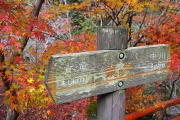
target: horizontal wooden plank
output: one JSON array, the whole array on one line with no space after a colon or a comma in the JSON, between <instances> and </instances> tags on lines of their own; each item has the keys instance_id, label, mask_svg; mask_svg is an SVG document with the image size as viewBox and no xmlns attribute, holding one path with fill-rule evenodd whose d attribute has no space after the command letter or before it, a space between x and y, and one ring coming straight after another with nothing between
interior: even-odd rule
<instances>
[{"instance_id":1,"label":"horizontal wooden plank","mask_svg":"<svg viewBox=\"0 0 180 120\"><path fill-rule=\"evenodd\" d=\"M86 52L69 54L57 55L53 55L50 59L47 72L45 79L45 83L48 89L53 97L54 101L58 104L96 95L107 93L121 89L129 88L130 87L166 79L169 59L169 49L167 45L154 45L152 46L134 47L123 50L106 50L90 52Z\"/></svg>"},{"instance_id":2,"label":"horizontal wooden plank","mask_svg":"<svg viewBox=\"0 0 180 120\"><path fill-rule=\"evenodd\" d=\"M61 89L54 92L53 90L52 93L54 95L56 95L56 98L57 104L68 102L79 99L84 98L91 96L100 95L98 94L103 94L115 91L122 89L128 88L130 87L139 85L139 82L141 82L141 84L145 84L153 82L160 80L165 80L167 75L167 70L163 70L159 71L155 71L155 72L144 75L139 75L132 77L125 78L119 79L115 79L105 82L100 82L89 84L85 84L68 88ZM120 88L118 85L122 80L123 84Z\"/></svg>"}]
</instances>

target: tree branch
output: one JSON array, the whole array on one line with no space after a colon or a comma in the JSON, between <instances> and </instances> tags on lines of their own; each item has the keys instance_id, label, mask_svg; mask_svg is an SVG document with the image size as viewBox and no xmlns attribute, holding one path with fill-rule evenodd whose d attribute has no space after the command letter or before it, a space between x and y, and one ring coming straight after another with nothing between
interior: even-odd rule
<instances>
[{"instance_id":1,"label":"tree branch","mask_svg":"<svg viewBox=\"0 0 180 120\"><path fill-rule=\"evenodd\" d=\"M34 17L34 16L37 17L38 16L43 3L44 3L45 0L36 0L34 7L34 10L33 8L31 16Z\"/></svg>"},{"instance_id":2,"label":"tree branch","mask_svg":"<svg viewBox=\"0 0 180 120\"><path fill-rule=\"evenodd\" d=\"M112 8L105 3L105 1L103 1L103 4L109 8L112 12L112 14L110 14L105 8L105 10L109 15L111 18L111 19L116 25L117 26L120 24L118 23L117 23L116 19L116 15L113 8ZM118 22L119 22L119 21L118 20Z\"/></svg>"},{"instance_id":3,"label":"tree branch","mask_svg":"<svg viewBox=\"0 0 180 120\"><path fill-rule=\"evenodd\" d=\"M145 20L147 13L147 7L144 15L143 18L143 19L139 27L139 29L141 29L143 24L145 21Z\"/></svg>"},{"instance_id":4,"label":"tree branch","mask_svg":"<svg viewBox=\"0 0 180 120\"><path fill-rule=\"evenodd\" d=\"M0 108L4 106L4 104L0 104Z\"/></svg>"}]
</instances>

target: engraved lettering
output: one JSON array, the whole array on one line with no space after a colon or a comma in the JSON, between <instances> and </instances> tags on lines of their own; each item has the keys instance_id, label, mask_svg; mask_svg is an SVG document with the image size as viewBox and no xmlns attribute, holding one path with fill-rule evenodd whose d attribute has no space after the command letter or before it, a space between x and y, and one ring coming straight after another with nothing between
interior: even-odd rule
<instances>
[{"instance_id":1,"label":"engraved lettering","mask_svg":"<svg viewBox=\"0 0 180 120\"><path fill-rule=\"evenodd\" d=\"M79 67L80 65L80 71L87 71L87 64L85 62L81 62L83 63L80 63Z\"/></svg>"},{"instance_id":2,"label":"engraved lettering","mask_svg":"<svg viewBox=\"0 0 180 120\"><path fill-rule=\"evenodd\" d=\"M77 84L77 83L76 79L72 79L72 84Z\"/></svg>"},{"instance_id":3,"label":"engraved lettering","mask_svg":"<svg viewBox=\"0 0 180 120\"><path fill-rule=\"evenodd\" d=\"M154 59L158 56L153 52L154 53L150 54L150 58L154 60L156 60Z\"/></svg>"},{"instance_id":4,"label":"engraved lettering","mask_svg":"<svg viewBox=\"0 0 180 120\"><path fill-rule=\"evenodd\" d=\"M71 78L61 81L60 84L61 87L73 86L74 85L83 84L85 81L84 77L80 77L76 78Z\"/></svg>"},{"instance_id":5,"label":"engraved lettering","mask_svg":"<svg viewBox=\"0 0 180 120\"><path fill-rule=\"evenodd\" d=\"M146 71L153 70L158 70L162 69L166 67L166 64L163 62L159 62L155 64L151 63L149 63L143 67L141 68L145 68Z\"/></svg>"},{"instance_id":6,"label":"engraved lettering","mask_svg":"<svg viewBox=\"0 0 180 120\"><path fill-rule=\"evenodd\" d=\"M161 52L159 56L159 59L166 59L166 53L165 52Z\"/></svg>"},{"instance_id":7,"label":"engraved lettering","mask_svg":"<svg viewBox=\"0 0 180 120\"><path fill-rule=\"evenodd\" d=\"M68 86L71 86L72 84L72 79L68 79L67 82Z\"/></svg>"},{"instance_id":8,"label":"engraved lettering","mask_svg":"<svg viewBox=\"0 0 180 120\"><path fill-rule=\"evenodd\" d=\"M62 86L66 86L65 81L62 81L60 85Z\"/></svg>"},{"instance_id":9,"label":"engraved lettering","mask_svg":"<svg viewBox=\"0 0 180 120\"><path fill-rule=\"evenodd\" d=\"M72 66L68 66L70 67L66 67L66 73L71 73L72 69Z\"/></svg>"}]
</instances>

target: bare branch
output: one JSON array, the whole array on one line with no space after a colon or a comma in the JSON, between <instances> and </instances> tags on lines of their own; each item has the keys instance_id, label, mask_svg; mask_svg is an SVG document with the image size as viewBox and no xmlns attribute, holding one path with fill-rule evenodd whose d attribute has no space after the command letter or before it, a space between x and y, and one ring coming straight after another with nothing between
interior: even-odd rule
<instances>
[{"instance_id":1,"label":"bare branch","mask_svg":"<svg viewBox=\"0 0 180 120\"><path fill-rule=\"evenodd\" d=\"M141 29L143 24L145 21L145 20L147 13L147 9L146 7L145 13L143 17L143 19L139 27L139 29Z\"/></svg>"},{"instance_id":2,"label":"bare branch","mask_svg":"<svg viewBox=\"0 0 180 120\"><path fill-rule=\"evenodd\" d=\"M34 17L34 16L37 17L38 16L43 3L44 3L45 0L36 0L34 7L34 8L31 15Z\"/></svg>"}]
</instances>

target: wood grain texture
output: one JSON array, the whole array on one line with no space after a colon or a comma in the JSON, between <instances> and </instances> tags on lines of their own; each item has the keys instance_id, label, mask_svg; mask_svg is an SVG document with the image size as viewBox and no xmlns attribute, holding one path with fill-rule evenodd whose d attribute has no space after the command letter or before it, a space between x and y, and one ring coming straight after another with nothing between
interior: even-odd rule
<instances>
[{"instance_id":1,"label":"wood grain texture","mask_svg":"<svg viewBox=\"0 0 180 120\"><path fill-rule=\"evenodd\" d=\"M105 50L90 52L86 52L70 54L58 55L53 55L50 60L47 72L45 79L45 82L54 100L58 104L63 103L92 96L111 92L139 85L153 82L166 79L168 66L167 64L169 60L169 49L167 45L152 45L154 46L134 47L122 50ZM119 56L122 52L124 54L124 58L120 60ZM123 84L120 88L118 83L122 80Z\"/></svg>"},{"instance_id":2,"label":"wood grain texture","mask_svg":"<svg viewBox=\"0 0 180 120\"><path fill-rule=\"evenodd\" d=\"M124 27L121 27L117 26L119 27L111 26L113 27L107 26L109 27L99 27L98 30L98 38L97 42L98 50L118 50L125 49L127 48L128 38L128 29Z\"/></svg>"},{"instance_id":3,"label":"wood grain texture","mask_svg":"<svg viewBox=\"0 0 180 120\"><path fill-rule=\"evenodd\" d=\"M119 90L119 91L108 93L100 95L97 96L97 101L98 105L97 112L97 119L100 120L124 120L125 112L125 107L126 95L125 90ZM98 30L98 40L97 38L98 45L97 43L98 50L118 50L127 49L128 41L128 32L127 28L123 27L111 27L107 26L109 27L99 27ZM128 63L123 66L124 69L119 70L118 72L119 76L124 76L126 72L124 70L125 70L129 72L132 67L131 64ZM108 66L108 69L112 69L110 73L109 71L106 77L112 76L114 73L114 68L110 66ZM119 56L120 59L123 59L124 55L124 53L120 53ZM119 85L123 85L121 81ZM106 90L105 88L104 92ZM114 99L115 98L117 99ZM118 103L120 104L117 104Z\"/></svg>"},{"instance_id":4,"label":"wood grain texture","mask_svg":"<svg viewBox=\"0 0 180 120\"><path fill-rule=\"evenodd\" d=\"M117 91L112 93L107 93L106 95L102 94L104 95L99 95L98 98L98 111L97 116L98 114L98 120L123 120L125 117L125 102L122 102L126 100L125 91L126 90L119 90L121 91Z\"/></svg>"}]
</instances>

